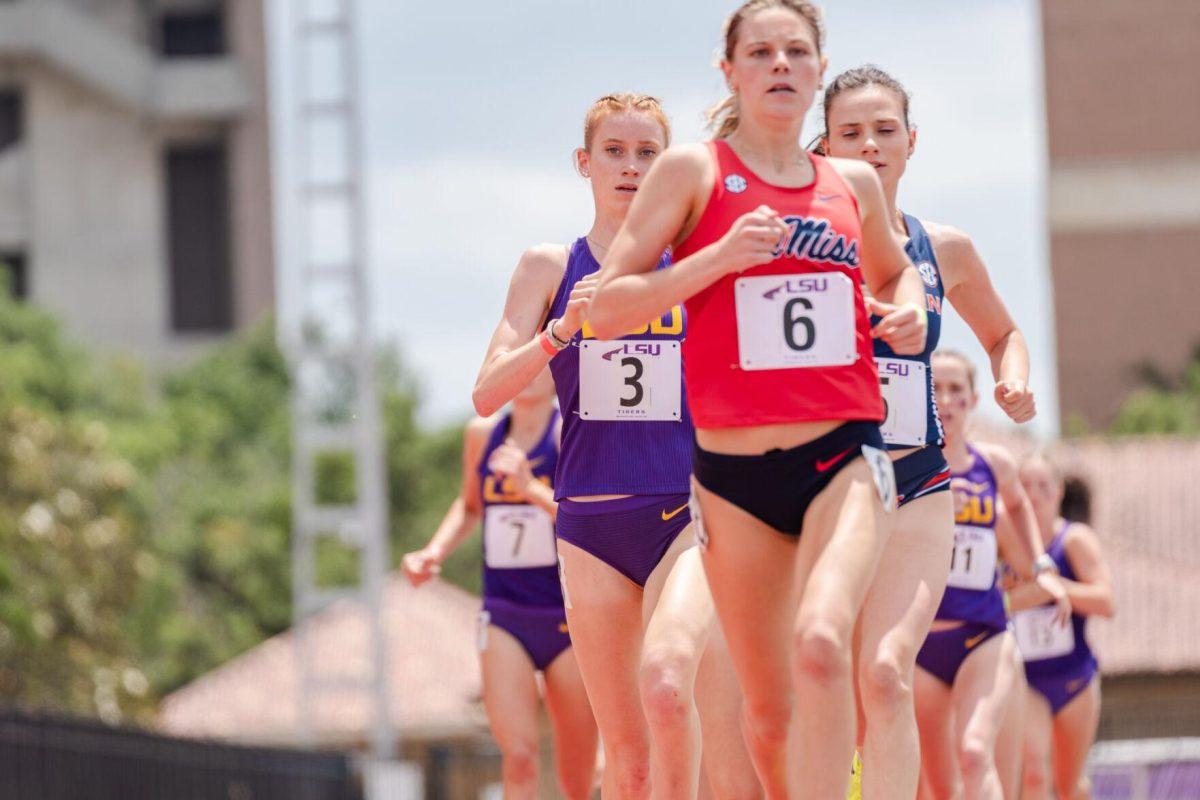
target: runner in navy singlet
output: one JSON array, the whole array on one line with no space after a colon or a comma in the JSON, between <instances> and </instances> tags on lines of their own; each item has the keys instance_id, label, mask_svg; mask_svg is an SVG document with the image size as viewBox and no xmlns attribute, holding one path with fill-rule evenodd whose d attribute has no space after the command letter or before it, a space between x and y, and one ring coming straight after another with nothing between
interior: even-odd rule
<instances>
[{"instance_id":1,"label":"runner in navy singlet","mask_svg":"<svg viewBox=\"0 0 1200 800\"><path fill-rule=\"evenodd\" d=\"M917 143L917 131L909 119L910 97L901 83L884 71L868 65L840 73L824 93L825 131L817 143L828 156L857 159L869 163L880 177L894 233L922 277L929 323L924 351L915 355L896 354L884 341L875 340L875 356L887 412L881 430L895 470L899 506L891 537L861 615L861 650L874 656L857 658L861 704L878 706L875 725L861 726L866 796L895 793L899 797L915 791L919 774L918 737L911 690L916 652L926 636L946 584L945 553L954 536L949 467L942 452L943 430L934 396L930 356L938 348L944 300L952 302L988 354L996 377L995 400L1015 422L1027 422L1034 414L1034 401L1028 386L1029 360L1025 340L989 279L988 272L967 234L950 226L922 220L899 210L896 197Z\"/></svg>"}]
</instances>

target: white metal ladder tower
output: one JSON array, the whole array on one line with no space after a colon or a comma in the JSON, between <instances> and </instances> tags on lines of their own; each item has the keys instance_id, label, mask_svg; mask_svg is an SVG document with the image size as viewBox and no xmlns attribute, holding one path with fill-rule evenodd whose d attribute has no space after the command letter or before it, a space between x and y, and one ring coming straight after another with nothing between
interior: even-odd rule
<instances>
[{"instance_id":1,"label":"white metal ladder tower","mask_svg":"<svg viewBox=\"0 0 1200 800\"><path fill-rule=\"evenodd\" d=\"M284 340L293 376L293 544L293 602L299 681L297 704L300 737L311 745L317 743L312 714L322 697L329 699L348 690L368 695L374 717L369 735L373 757L383 761L397 757L397 740L390 716L386 637L381 621L381 603L389 566L384 438L375 380L375 362L366 275L360 115L354 0L289 0L295 67L291 114L295 114L298 157L293 165L294 263L291 268L299 312ZM348 680L323 674L322 659L314 647L310 617L336 601L359 602L369 624L368 673ZM354 500L340 505L322 504L316 490L318 457L331 452L353 457ZM326 538L357 554L358 584L331 588L318 584L317 549Z\"/></svg>"}]
</instances>

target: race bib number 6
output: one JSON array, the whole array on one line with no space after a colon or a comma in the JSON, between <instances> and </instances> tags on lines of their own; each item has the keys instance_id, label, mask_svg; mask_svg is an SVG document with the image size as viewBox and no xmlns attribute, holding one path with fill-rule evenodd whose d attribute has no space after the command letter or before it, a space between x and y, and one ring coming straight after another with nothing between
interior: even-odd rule
<instances>
[{"instance_id":1,"label":"race bib number 6","mask_svg":"<svg viewBox=\"0 0 1200 800\"><path fill-rule=\"evenodd\" d=\"M856 314L853 282L844 273L830 272L806 274L741 277L735 280L735 299L740 367L745 370L758 370L851 365L857 358L855 335Z\"/></svg>"},{"instance_id":2,"label":"race bib number 6","mask_svg":"<svg viewBox=\"0 0 1200 800\"><path fill-rule=\"evenodd\" d=\"M587 420L630 421L681 421L681 357L680 342L675 340L623 340L610 341L584 340L580 347L580 418Z\"/></svg>"},{"instance_id":3,"label":"race bib number 6","mask_svg":"<svg viewBox=\"0 0 1200 800\"><path fill-rule=\"evenodd\" d=\"M970 526L956 526L955 531L955 544L952 553L950 569L947 585L956 588L981 591L990 590L995 580L998 550L995 535L990 529Z\"/></svg>"}]
</instances>

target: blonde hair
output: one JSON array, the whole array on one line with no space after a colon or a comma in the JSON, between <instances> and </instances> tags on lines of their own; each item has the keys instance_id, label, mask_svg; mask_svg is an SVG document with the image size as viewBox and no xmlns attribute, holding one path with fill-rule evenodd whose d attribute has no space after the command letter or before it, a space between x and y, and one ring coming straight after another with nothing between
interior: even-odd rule
<instances>
[{"instance_id":1,"label":"blonde hair","mask_svg":"<svg viewBox=\"0 0 1200 800\"><path fill-rule=\"evenodd\" d=\"M602 121L612 115L625 112L649 114L663 129L665 145L669 145L671 134L670 123L658 99L650 95L626 92L605 95L594 102L589 108L585 116L583 133L584 143L584 150L590 152L597 128Z\"/></svg>"},{"instance_id":2,"label":"blonde hair","mask_svg":"<svg viewBox=\"0 0 1200 800\"><path fill-rule=\"evenodd\" d=\"M783 8L794 12L809 24L815 36L818 54L822 51L824 42L823 15L819 6L803 0L748 0L730 15L724 26L724 62L732 62L742 24L747 17L760 11L775 8ZM737 97L735 93L709 109L707 116L709 128L715 128L715 138L720 139L726 138L736 131L740 121Z\"/></svg>"}]
</instances>

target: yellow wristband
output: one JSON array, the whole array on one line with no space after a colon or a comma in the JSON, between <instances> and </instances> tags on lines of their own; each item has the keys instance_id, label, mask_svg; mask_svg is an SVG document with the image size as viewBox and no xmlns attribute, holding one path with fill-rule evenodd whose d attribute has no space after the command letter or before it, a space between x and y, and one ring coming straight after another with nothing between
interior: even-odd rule
<instances>
[{"instance_id":1,"label":"yellow wristband","mask_svg":"<svg viewBox=\"0 0 1200 800\"><path fill-rule=\"evenodd\" d=\"M927 327L928 324L928 314L926 309L919 304L910 302L905 304L906 306L914 308Z\"/></svg>"}]
</instances>

